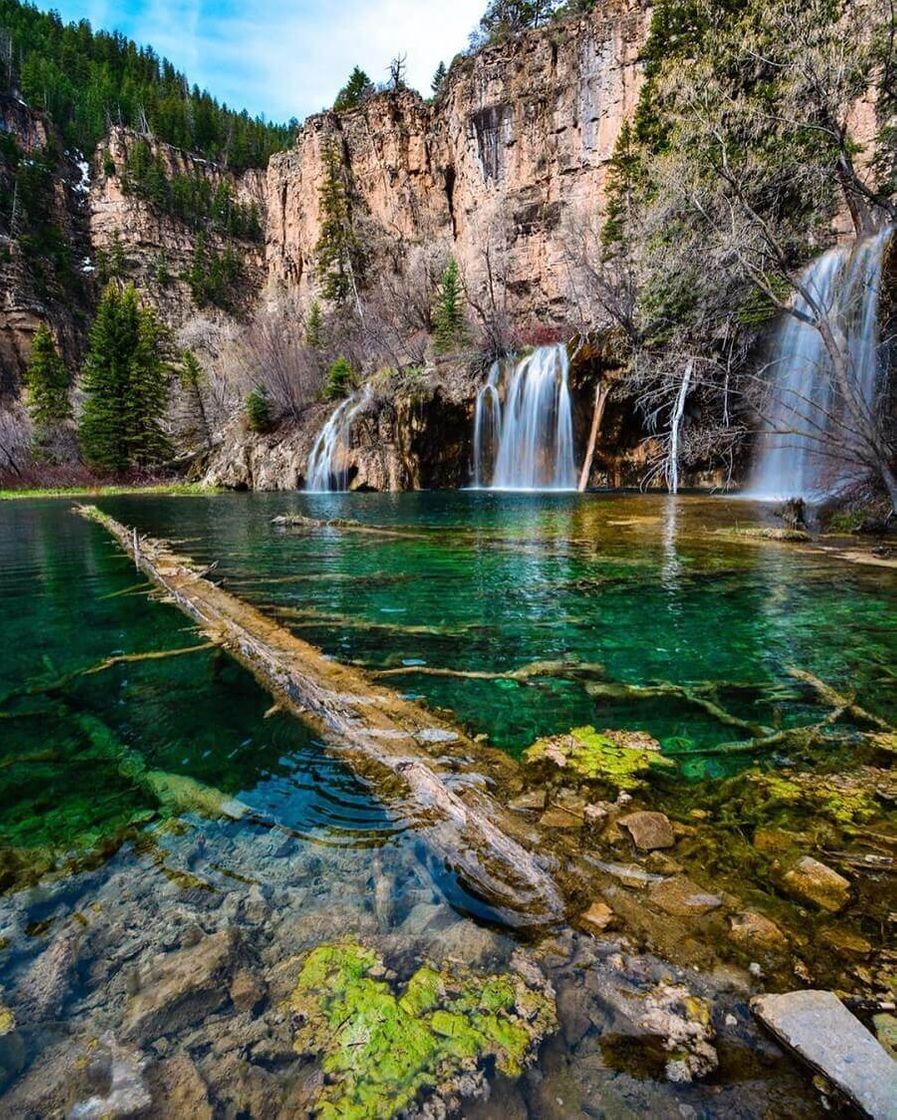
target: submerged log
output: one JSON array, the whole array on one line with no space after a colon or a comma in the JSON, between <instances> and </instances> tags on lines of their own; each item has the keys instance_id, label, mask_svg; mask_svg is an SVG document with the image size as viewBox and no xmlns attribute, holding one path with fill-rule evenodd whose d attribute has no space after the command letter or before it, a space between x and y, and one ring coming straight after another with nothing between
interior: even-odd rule
<instances>
[{"instance_id":1,"label":"submerged log","mask_svg":"<svg viewBox=\"0 0 897 1120\"><path fill-rule=\"evenodd\" d=\"M165 542L148 537L135 538L134 531L91 506L78 506L78 513L104 527L150 579L212 639L248 668L284 708L316 727L326 746L395 808L403 820L418 832L440 864L454 873L465 890L491 908L497 918L511 926L525 929L554 924L564 918L565 908L559 889L533 853L515 835L522 835L519 821L484 790L478 779L484 767L500 779L514 769L511 761L472 742L452 726L386 688L374 684L357 669L333 661L271 619L208 580L185 559L175 554ZM428 753L428 743L440 752Z\"/></svg>"}]
</instances>

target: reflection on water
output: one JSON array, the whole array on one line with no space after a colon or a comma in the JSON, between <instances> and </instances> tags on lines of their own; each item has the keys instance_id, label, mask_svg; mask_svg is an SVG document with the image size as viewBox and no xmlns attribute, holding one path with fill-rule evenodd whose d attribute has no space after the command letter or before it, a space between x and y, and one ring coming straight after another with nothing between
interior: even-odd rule
<instances>
[{"instance_id":1,"label":"reflection on water","mask_svg":"<svg viewBox=\"0 0 897 1120\"><path fill-rule=\"evenodd\" d=\"M857 690L859 701L890 719L897 717L897 697L881 684L884 671L897 671L897 573L834 561L792 546L742 539L723 532L759 516L747 502L669 496L517 495L463 492L390 495L240 495L169 503L123 498L104 503L110 511L150 532L186 539L183 547L204 563L216 560L236 592L278 614L296 632L335 656L374 668L429 667L503 672L534 661L572 659L605 665L607 679L636 684L654 681L788 683L787 669L795 664L838 686ZM561 679L489 682L410 674L392 682L443 707L504 748L518 752L539 736L584 723L647 728L675 751L731 739L731 732L676 702L593 702L579 683ZM372 535L338 527L312 531L279 530L269 524L272 515L292 511L319 519L352 518L371 526L402 528L403 536ZM806 706L777 698L771 703L752 696L747 717L776 726L804 720Z\"/></svg>"}]
</instances>

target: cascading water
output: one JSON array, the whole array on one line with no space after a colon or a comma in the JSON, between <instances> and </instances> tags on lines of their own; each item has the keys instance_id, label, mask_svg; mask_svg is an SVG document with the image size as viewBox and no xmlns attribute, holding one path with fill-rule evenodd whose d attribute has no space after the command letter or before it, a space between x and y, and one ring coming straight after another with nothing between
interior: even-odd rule
<instances>
[{"instance_id":1,"label":"cascading water","mask_svg":"<svg viewBox=\"0 0 897 1120\"><path fill-rule=\"evenodd\" d=\"M573 450L572 408L569 387L569 365L566 346L539 347L516 364L495 363L477 399L474 428L473 487L500 490L576 490L577 479Z\"/></svg>"},{"instance_id":2,"label":"cascading water","mask_svg":"<svg viewBox=\"0 0 897 1120\"><path fill-rule=\"evenodd\" d=\"M348 452L351 445L351 431L354 420L370 401L369 389L365 388L362 392L353 394L338 405L317 437L310 454L307 467L306 492L340 492L348 489L349 476Z\"/></svg>"},{"instance_id":3,"label":"cascading water","mask_svg":"<svg viewBox=\"0 0 897 1120\"><path fill-rule=\"evenodd\" d=\"M846 338L847 394L840 388L821 333L813 324L814 312L810 302L798 293L793 300L794 314L788 314L778 332L771 364L771 381L765 425L748 490L751 497L774 500L796 497L818 498L837 491L859 474L858 455L867 421L872 423L879 386L879 297L883 253L892 232L890 228L849 246L832 249L808 266L800 282L825 319Z\"/></svg>"}]
</instances>

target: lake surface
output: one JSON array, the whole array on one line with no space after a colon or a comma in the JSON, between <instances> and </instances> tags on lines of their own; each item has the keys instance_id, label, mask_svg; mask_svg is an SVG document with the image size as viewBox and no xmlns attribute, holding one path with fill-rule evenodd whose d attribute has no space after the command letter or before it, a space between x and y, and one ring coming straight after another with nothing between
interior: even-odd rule
<instances>
[{"instance_id":1,"label":"lake surface","mask_svg":"<svg viewBox=\"0 0 897 1120\"><path fill-rule=\"evenodd\" d=\"M159 956L231 927L240 929L266 976L310 946L353 932L381 943L409 968L447 952L492 969L507 967L515 943L465 916L477 907L418 850L415 837L331 756L302 723L270 711L270 698L230 659L203 644L180 611L147 596L148 587L102 529L72 515L68 501L0 502L0 1006L10 1004L20 1027L0 1048L0 1116L25 1115L15 1092L67 1084L68 1108L84 1094L85 1055L100 1037L114 1062L124 1009L136 982ZM897 572L841 562L800 546L741 540L719 531L762 521L763 511L742 503L686 497L461 494L229 495L201 498L102 498L105 511L210 565L229 590L265 608L332 656L373 669L404 669L392 686L450 710L472 730L515 755L539 737L581 724L648 729L679 759L687 779L726 772L704 748L742 735L675 697L619 701L590 696L582 680L557 676L522 682L421 674L421 668L504 673L536 661L601 663L601 681L630 684L719 682L731 711L774 727L807 721L813 701L789 687L788 667L806 668L889 720L897 720ZM802 1073L774 1052L756 1054L754 1042L728 1052L725 1077L708 1086L677 1087L620 1070L600 1056L600 1035L614 1017L598 1002L574 1047L568 1031L552 1041L521 1093L531 1117L819 1115ZM207 1023L208 1044L147 1035L136 1042L163 1065L185 1045L209 1085L234 1077L227 1046L246 1048L244 1022L222 1014ZM559 990L584 991L584 949L570 952L550 975ZM362 524L286 530L270 523L284 512ZM291 1053L269 1039L259 1067L278 1085ZM170 651L176 656L127 661L85 675L109 657ZM471 1107L470 1116L516 1115L510 1105ZM241 819L208 811L209 803L241 805ZM249 1092L240 1115L270 1115ZM724 690L732 683L764 685L760 692Z\"/></svg>"},{"instance_id":2,"label":"lake surface","mask_svg":"<svg viewBox=\"0 0 897 1120\"><path fill-rule=\"evenodd\" d=\"M725 530L761 523L769 508L706 497L537 495L445 492L389 495L236 495L197 501L109 500L103 508L143 531L184 541L180 547L203 563L216 563L230 590L276 613L299 634L337 658L380 669L425 667L505 672L533 662L567 660L604 665L606 681L634 684L720 682L793 685L786 673L791 666L809 670L890 720L897 718L897 693L888 685L897 669L897 571L846 563L799 546L733 538ZM539 737L582 724L648 729L674 754L733 738L732 732L674 699L596 702L579 683L562 679L524 683L426 676L412 672L390 680L393 685L450 709L474 731L515 754ZM273 527L269 520L284 512L323 520L344 518L408 535L390 536L327 528L309 532ZM775 726L806 720L806 706L776 699L769 704L751 697L746 717Z\"/></svg>"}]
</instances>

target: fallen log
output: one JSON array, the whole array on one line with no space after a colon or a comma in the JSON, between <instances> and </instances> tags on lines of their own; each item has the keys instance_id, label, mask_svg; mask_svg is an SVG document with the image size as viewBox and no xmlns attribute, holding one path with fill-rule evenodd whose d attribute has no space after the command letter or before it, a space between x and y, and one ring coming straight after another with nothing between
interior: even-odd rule
<instances>
[{"instance_id":1,"label":"fallen log","mask_svg":"<svg viewBox=\"0 0 897 1120\"><path fill-rule=\"evenodd\" d=\"M213 640L246 666L286 710L310 723L320 732L323 742L379 794L415 829L441 865L451 871L470 895L487 904L497 919L510 926L525 929L552 925L565 917L565 907L558 887L531 850L522 844L520 823L484 790L476 778L491 768L490 777L507 778L514 764L498 751L487 752L449 724L384 687L375 685L357 669L333 661L262 613L201 576L188 560L175 554L165 542L142 536L92 506L77 506L77 513L105 528L146 575Z\"/></svg>"}]
</instances>

